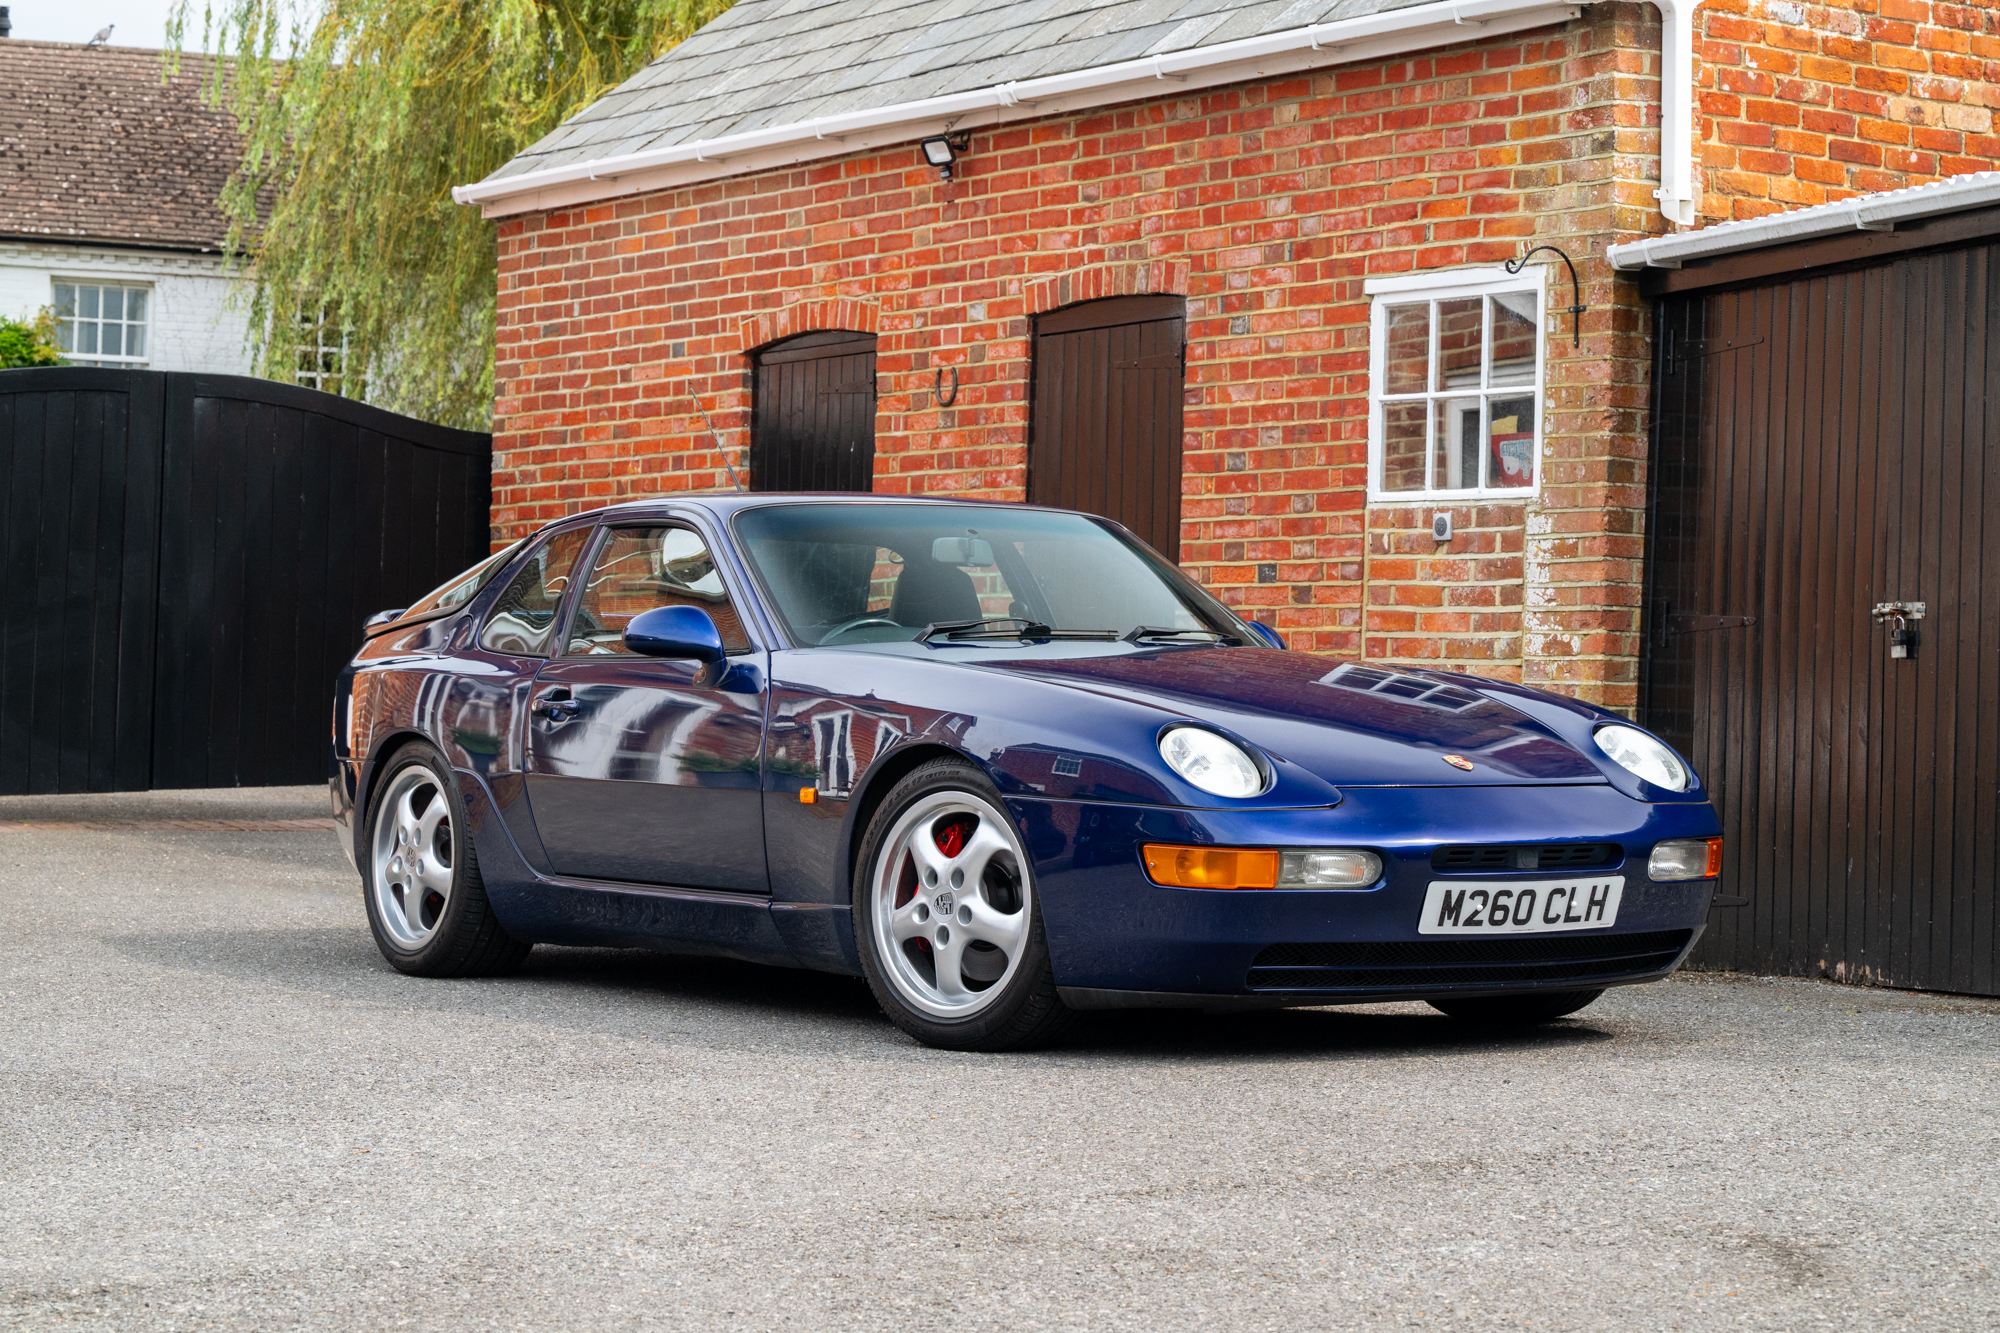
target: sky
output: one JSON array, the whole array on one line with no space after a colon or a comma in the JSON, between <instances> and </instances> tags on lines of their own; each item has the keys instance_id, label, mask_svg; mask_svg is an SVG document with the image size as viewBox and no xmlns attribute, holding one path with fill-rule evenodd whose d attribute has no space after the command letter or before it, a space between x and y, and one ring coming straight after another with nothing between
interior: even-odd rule
<instances>
[{"instance_id":1,"label":"sky","mask_svg":"<svg viewBox=\"0 0 2000 1333\"><path fill-rule=\"evenodd\" d=\"M0 0L9 6L13 39L85 43L103 26L115 24L111 45L161 49L165 47L165 28L175 0ZM202 0L196 0L192 6L190 44L199 47Z\"/></svg>"}]
</instances>

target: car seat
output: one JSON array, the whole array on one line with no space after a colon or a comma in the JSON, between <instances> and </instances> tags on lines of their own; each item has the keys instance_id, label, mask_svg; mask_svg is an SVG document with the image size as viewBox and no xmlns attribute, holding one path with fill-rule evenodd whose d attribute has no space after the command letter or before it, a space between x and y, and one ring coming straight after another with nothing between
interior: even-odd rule
<instances>
[{"instance_id":1,"label":"car seat","mask_svg":"<svg viewBox=\"0 0 2000 1333\"><path fill-rule=\"evenodd\" d=\"M962 569L927 558L906 560L896 581L888 616L900 625L916 628L939 623L980 620L984 615L972 577Z\"/></svg>"}]
</instances>

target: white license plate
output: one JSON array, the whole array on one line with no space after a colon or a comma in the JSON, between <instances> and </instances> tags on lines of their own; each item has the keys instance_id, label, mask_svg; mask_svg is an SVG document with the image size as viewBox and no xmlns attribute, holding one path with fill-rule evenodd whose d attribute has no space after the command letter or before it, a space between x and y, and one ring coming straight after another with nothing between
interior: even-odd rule
<instances>
[{"instance_id":1,"label":"white license plate","mask_svg":"<svg viewBox=\"0 0 2000 1333\"><path fill-rule=\"evenodd\" d=\"M1621 875L1567 880L1498 882L1434 881L1429 884L1418 928L1422 934L1502 934L1541 933L1605 928L1615 924L1625 881Z\"/></svg>"}]
</instances>

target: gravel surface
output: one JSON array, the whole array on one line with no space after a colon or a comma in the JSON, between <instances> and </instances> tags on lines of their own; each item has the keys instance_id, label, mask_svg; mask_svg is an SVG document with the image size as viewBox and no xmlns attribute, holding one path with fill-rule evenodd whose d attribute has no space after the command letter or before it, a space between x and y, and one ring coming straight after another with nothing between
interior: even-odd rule
<instances>
[{"instance_id":1,"label":"gravel surface","mask_svg":"<svg viewBox=\"0 0 2000 1333\"><path fill-rule=\"evenodd\" d=\"M516 978L463 982L408 980L382 963L367 934L355 876L327 833L141 829L0 831L0 1319L20 1328L545 1328L1276 1329L1426 1326L1675 1329L2000 1325L1994 1238L2000 1218L2000 1003L1715 974L1612 993L1576 1019L1521 1035L1487 1036L1409 1005L1223 1017L1096 1015L1056 1051L999 1057L930 1052L900 1036L854 979L626 952L539 948ZM275 819L323 816L323 792L287 791L0 800L0 820Z\"/></svg>"}]
</instances>

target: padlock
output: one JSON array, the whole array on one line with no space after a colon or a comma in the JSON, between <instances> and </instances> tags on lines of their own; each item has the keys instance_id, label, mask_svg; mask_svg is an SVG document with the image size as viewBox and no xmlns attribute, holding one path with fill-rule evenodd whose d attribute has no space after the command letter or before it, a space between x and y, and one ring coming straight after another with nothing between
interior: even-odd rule
<instances>
[{"instance_id":1,"label":"padlock","mask_svg":"<svg viewBox=\"0 0 2000 1333\"><path fill-rule=\"evenodd\" d=\"M1889 654L1892 659L1907 659L1915 639L1915 633L1902 618L1898 616L1896 625L1889 633Z\"/></svg>"}]
</instances>

